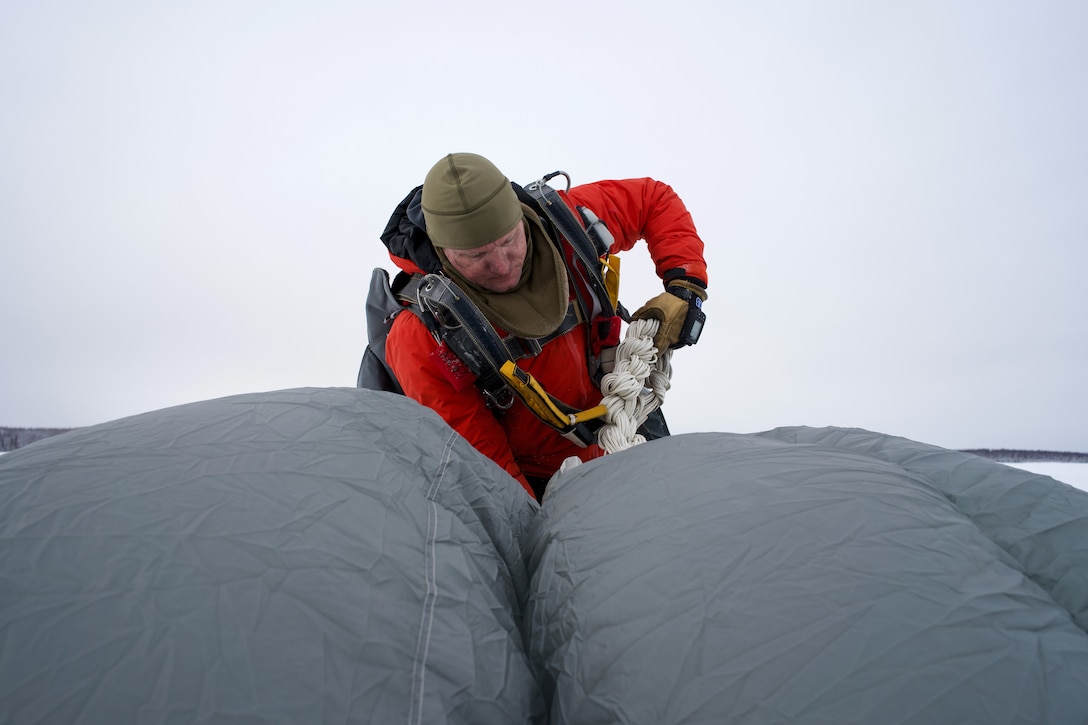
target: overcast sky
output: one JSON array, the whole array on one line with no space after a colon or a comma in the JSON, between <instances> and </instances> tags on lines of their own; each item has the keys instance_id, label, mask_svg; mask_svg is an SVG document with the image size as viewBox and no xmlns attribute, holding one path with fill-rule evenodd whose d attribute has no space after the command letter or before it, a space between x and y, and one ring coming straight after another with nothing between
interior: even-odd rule
<instances>
[{"instance_id":1,"label":"overcast sky","mask_svg":"<svg viewBox=\"0 0 1088 725\"><path fill-rule=\"evenodd\" d=\"M48 0L0 6L0 426L84 426L168 406L240 393L306 386L352 386L365 341L364 302L370 271L390 264L378 237L395 205L439 157L451 151L481 152L522 184L561 168L579 182L649 175L670 183L685 200L706 243L711 288L704 341L673 356L674 380L665 407L673 431L751 432L792 425L861 427L943 446L1088 450L1088 3L1078 1L580 2L146 2ZM631 310L661 289L642 249L626 255L621 296Z\"/></svg>"}]
</instances>

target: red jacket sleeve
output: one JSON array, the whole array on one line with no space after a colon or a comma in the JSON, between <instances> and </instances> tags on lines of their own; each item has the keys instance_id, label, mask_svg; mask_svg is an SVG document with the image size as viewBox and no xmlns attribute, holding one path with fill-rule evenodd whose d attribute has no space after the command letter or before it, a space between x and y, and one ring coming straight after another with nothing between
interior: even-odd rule
<instances>
[{"instance_id":1,"label":"red jacket sleeve","mask_svg":"<svg viewBox=\"0 0 1088 725\"><path fill-rule=\"evenodd\" d=\"M704 245L697 232L691 216L683 202L668 184L649 178L601 181L573 187L566 196L576 205L587 207L603 220L615 238L612 253L629 250L641 239L645 240L658 275L663 279L678 276L692 277L706 283L708 279L703 253Z\"/></svg>"},{"instance_id":2,"label":"red jacket sleeve","mask_svg":"<svg viewBox=\"0 0 1088 725\"><path fill-rule=\"evenodd\" d=\"M479 451L505 469L512 477L516 478L530 495L534 495L531 487L514 458L505 431L487 406L477 387L471 384L465 389L457 391L429 356L439 346L424 324L412 312L404 311L397 316L390 330L386 345L387 360L407 396L434 410L456 431Z\"/></svg>"}]
</instances>

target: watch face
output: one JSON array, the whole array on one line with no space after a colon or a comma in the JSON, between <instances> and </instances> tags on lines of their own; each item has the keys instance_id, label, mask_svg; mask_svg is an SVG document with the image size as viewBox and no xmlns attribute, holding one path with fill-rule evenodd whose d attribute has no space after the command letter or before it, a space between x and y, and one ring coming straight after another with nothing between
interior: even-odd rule
<instances>
[{"instance_id":1,"label":"watch face","mask_svg":"<svg viewBox=\"0 0 1088 725\"><path fill-rule=\"evenodd\" d=\"M692 344L696 342L699 338L703 327L705 318L698 317L692 321L689 337Z\"/></svg>"},{"instance_id":2,"label":"watch face","mask_svg":"<svg viewBox=\"0 0 1088 725\"><path fill-rule=\"evenodd\" d=\"M691 307L689 311L683 327L681 331L681 345L693 345L698 341L705 321L705 314L696 307Z\"/></svg>"}]
</instances>

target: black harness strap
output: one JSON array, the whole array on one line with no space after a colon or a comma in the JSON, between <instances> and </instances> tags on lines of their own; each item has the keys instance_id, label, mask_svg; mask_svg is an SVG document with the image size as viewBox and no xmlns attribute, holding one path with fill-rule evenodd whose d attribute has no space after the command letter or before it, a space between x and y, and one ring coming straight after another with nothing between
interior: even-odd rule
<instances>
[{"instance_id":1,"label":"black harness strap","mask_svg":"<svg viewBox=\"0 0 1088 725\"><path fill-rule=\"evenodd\" d=\"M574 286L580 304L587 320L592 320L598 317L613 317L616 313L608 294L600 269L600 257L608 251L607 246L603 249L591 238L556 191L545 182L562 172L554 172L543 179L532 183L525 187L525 191L546 216L561 237L567 241L567 245L561 245L566 265L571 273L577 275Z\"/></svg>"},{"instance_id":2,"label":"black harness strap","mask_svg":"<svg viewBox=\"0 0 1088 725\"><path fill-rule=\"evenodd\" d=\"M494 407L505 409L511 406L515 392L532 409L538 407L541 396L533 400L535 392L531 387L511 386L502 372L503 365L510 365L519 378L529 379L528 375L518 369L512 359L507 342L501 339L491 324L475 305L453 281L442 275L430 274L420 278L416 284L418 306L423 313L420 318L431 317L441 329L438 339L446 344L477 377L477 385ZM541 417L544 422L583 447L595 441L595 432L604 422L600 420L576 421L571 417L569 421L553 423ZM572 416L579 412L550 395L543 393L549 402L565 415ZM538 354L541 343L533 340Z\"/></svg>"}]
</instances>

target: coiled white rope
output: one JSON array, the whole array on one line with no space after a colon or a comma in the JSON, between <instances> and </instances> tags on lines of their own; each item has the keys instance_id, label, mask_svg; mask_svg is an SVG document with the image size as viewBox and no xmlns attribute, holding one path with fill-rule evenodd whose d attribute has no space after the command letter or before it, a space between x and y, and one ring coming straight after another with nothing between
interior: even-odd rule
<instances>
[{"instance_id":1,"label":"coiled white rope","mask_svg":"<svg viewBox=\"0 0 1088 725\"><path fill-rule=\"evenodd\" d=\"M630 322L625 338L616 349L615 368L601 379L601 389L604 394L602 402L608 409L605 419L607 423L598 431L598 442L606 454L620 451L644 442L646 438L636 431L663 402L665 394L671 386L671 349L659 353L652 342L659 325L658 320L642 319Z\"/></svg>"}]
</instances>

